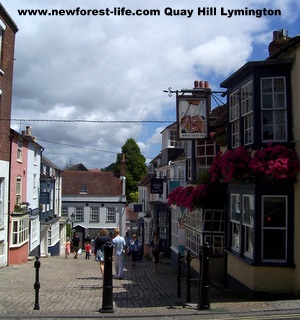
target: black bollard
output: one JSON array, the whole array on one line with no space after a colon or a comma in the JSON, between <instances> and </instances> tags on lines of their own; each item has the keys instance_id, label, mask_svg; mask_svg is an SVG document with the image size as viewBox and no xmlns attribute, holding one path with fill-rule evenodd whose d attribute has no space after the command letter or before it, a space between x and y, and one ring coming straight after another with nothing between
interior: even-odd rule
<instances>
[{"instance_id":1,"label":"black bollard","mask_svg":"<svg viewBox=\"0 0 300 320\"><path fill-rule=\"evenodd\" d=\"M113 246L111 242L108 242L103 246L104 250L104 267L103 288L102 303L102 307L99 311L102 313L112 313L114 312L113 307L113 289L112 268L112 260Z\"/></svg>"},{"instance_id":2,"label":"black bollard","mask_svg":"<svg viewBox=\"0 0 300 320\"><path fill-rule=\"evenodd\" d=\"M180 253L178 253L178 267L177 284L177 297L180 298L181 296L181 268L182 258L182 254Z\"/></svg>"},{"instance_id":3,"label":"black bollard","mask_svg":"<svg viewBox=\"0 0 300 320\"><path fill-rule=\"evenodd\" d=\"M191 302L191 280L190 282L191 276L191 258L191 251L189 250L188 249L186 257L187 265L187 271L186 282L187 280L186 286L187 284L186 301L187 303Z\"/></svg>"},{"instance_id":4,"label":"black bollard","mask_svg":"<svg viewBox=\"0 0 300 320\"><path fill-rule=\"evenodd\" d=\"M38 256L36 256L36 260L34 264L35 270L36 268L36 277L34 285L35 293L35 303L34 310L38 310L40 309L39 302L39 291L40 287L39 276L39 270L41 263Z\"/></svg>"},{"instance_id":5,"label":"black bollard","mask_svg":"<svg viewBox=\"0 0 300 320\"><path fill-rule=\"evenodd\" d=\"M206 243L202 246L201 265L201 277L200 288L199 301L197 307L197 308L202 310L211 308L210 307L210 299L209 295L210 291L210 275L209 271L210 267L210 247L208 243Z\"/></svg>"}]
</instances>

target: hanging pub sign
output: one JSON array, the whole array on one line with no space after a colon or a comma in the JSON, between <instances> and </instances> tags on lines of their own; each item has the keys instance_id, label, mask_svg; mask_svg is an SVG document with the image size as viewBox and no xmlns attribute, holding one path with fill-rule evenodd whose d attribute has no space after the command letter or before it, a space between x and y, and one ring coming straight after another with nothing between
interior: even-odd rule
<instances>
[{"instance_id":1,"label":"hanging pub sign","mask_svg":"<svg viewBox=\"0 0 300 320\"><path fill-rule=\"evenodd\" d=\"M204 139L208 137L208 126L210 103L210 93L204 93L200 95L177 95L176 99L177 111L178 137L178 139L185 139L189 140L196 139Z\"/></svg>"},{"instance_id":2,"label":"hanging pub sign","mask_svg":"<svg viewBox=\"0 0 300 320\"><path fill-rule=\"evenodd\" d=\"M165 180L158 178L152 178L151 181L151 192L149 193L156 194L163 194L163 181Z\"/></svg>"}]
</instances>

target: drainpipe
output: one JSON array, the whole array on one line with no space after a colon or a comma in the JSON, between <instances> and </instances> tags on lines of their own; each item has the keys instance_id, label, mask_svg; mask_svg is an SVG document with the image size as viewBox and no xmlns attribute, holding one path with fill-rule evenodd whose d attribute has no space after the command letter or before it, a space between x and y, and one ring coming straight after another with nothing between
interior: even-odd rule
<instances>
[{"instance_id":1,"label":"drainpipe","mask_svg":"<svg viewBox=\"0 0 300 320\"><path fill-rule=\"evenodd\" d=\"M13 135L11 132L9 136L10 141L9 160L9 166L8 185L8 212L7 231L7 265L9 265L9 257L10 249L9 251L10 237L10 233L11 229L10 224L11 224L10 207L10 198L11 194L10 190L11 180L11 170L12 152L12 141Z\"/></svg>"}]
</instances>

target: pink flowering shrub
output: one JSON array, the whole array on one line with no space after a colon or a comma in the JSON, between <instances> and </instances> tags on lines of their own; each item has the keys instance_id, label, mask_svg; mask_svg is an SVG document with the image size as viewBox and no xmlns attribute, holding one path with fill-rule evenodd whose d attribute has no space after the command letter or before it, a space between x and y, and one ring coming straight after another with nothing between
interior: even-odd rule
<instances>
[{"instance_id":1,"label":"pink flowering shrub","mask_svg":"<svg viewBox=\"0 0 300 320\"><path fill-rule=\"evenodd\" d=\"M299 159L295 150L293 149L288 149L287 147L278 145L279 146L274 146L270 145L262 150L256 150L254 155L249 164L250 170L258 177L264 177L269 180L285 179L290 178L295 178L297 174L300 170L300 164Z\"/></svg>"},{"instance_id":2,"label":"pink flowering shrub","mask_svg":"<svg viewBox=\"0 0 300 320\"><path fill-rule=\"evenodd\" d=\"M174 204L185 208L189 208L190 211L194 210L196 207L200 206L202 202L206 201L207 191L207 186L205 185L200 185L196 187L190 186L189 186L185 188L181 187L178 187L168 194L168 204L170 205Z\"/></svg>"},{"instance_id":3,"label":"pink flowering shrub","mask_svg":"<svg viewBox=\"0 0 300 320\"><path fill-rule=\"evenodd\" d=\"M233 150L228 150L223 154L219 152L215 158L210 168L209 172L211 176L212 181L230 182L238 180L246 176L248 176L249 172L249 165L251 158L249 151L244 147L240 146Z\"/></svg>"}]
</instances>

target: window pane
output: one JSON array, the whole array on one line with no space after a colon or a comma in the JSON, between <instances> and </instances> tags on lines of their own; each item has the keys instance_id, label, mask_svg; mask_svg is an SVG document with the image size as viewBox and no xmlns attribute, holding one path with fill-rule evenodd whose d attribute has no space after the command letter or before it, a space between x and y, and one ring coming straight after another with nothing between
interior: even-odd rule
<instances>
[{"instance_id":1,"label":"window pane","mask_svg":"<svg viewBox=\"0 0 300 320\"><path fill-rule=\"evenodd\" d=\"M286 226L286 198L284 197L265 197L264 200L264 204L263 221L264 227L268 227L277 228L275 227L285 228Z\"/></svg>"},{"instance_id":2,"label":"window pane","mask_svg":"<svg viewBox=\"0 0 300 320\"><path fill-rule=\"evenodd\" d=\"M285 260L286 258L286 237L285 230L267 229L266 228L263 232L263 259L268 259Z\"/></svg>"}]
</instances>

